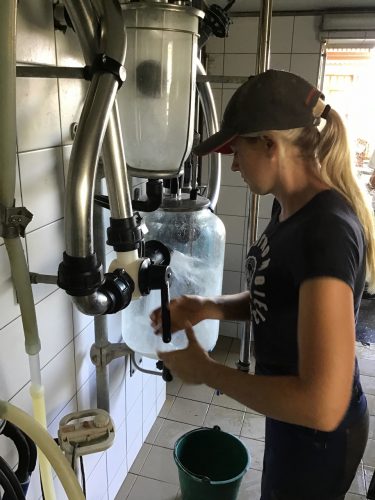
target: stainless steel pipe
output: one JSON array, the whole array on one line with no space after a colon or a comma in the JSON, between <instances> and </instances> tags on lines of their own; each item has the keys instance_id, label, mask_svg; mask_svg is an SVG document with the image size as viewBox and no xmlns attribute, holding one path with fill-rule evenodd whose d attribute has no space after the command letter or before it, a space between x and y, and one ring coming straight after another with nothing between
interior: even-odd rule
<instances>
[{"instance_id":1,"label":"stainless steel pipe","mask_svg":"<svg viewBox=\"0 0 375 500\"><path fill-rule=\"evenodd\" d=\"M119 83L113 73L96 73L92 79L82 112L72 150L67 182L65 210L66 253L70 256L84 258L94 253L93 242L93 204L94 186L99 156L102 148L105 173L108 180L108 192L113 218L127 218L132 216L131 199L127 176L125 158L118 114L115 101ZM86 63L92 65L98 53L102 52L122 65L124 64L126 51L126 38L121 8L118 2L97 0L93 4L88 0L65 0L65 4L81 43ZM80 312L91 315L102 314L107 311L108 297L102 293L98 291L82 297L72 297Z\"/></svg>"},{"instance_id":2,"label":"stainless steel pipe","mask_svg":"<svg viewBox=\"0 0 375 500\"><path fill-rule=\"evenodd\" d=\"M260 15L258 33L258 42L257 65L256 71L258 74L265 71L269 68L270 58L271 29L272 17L272 0L263 0ZM259 210L259 195L250 192L250 212L248 222L246 237L247 241L246 252L247 253L251 245L256 241L257 237ZM251 323L251 319L244 324L241 340L240 356L238 368L244 371L248 371L250 366L250 351L252 334Z\"/></svg>"},{"instance_id":3,"label":"stainless steel pipe","mask_svg":"<svg viewBox=\"0 0 375 500\"><path fill-rule=\"evenodd\" d=\"M67 181L65 203L65 221L66 251L68 255L76 257L85 257L93 253L92 229L93 219L93 203L94 185L98 160L107 126L119 85L112 74L96 74L92 79L81 115L71 154Z\"/></svg>"},{"instance_id":4,"label":"stainless steel pipe","mask_svg":"<svg viewBox=\"0 0 375 500\"><path fill-rule=\"evenodd\" d=\"M208 81L203 83L197 83L197 88L201 102L208 135L211 135L217 132L219 128L215 104L210 83ZM207 197L210 201L210 207L214 210L218 201L221 177L221 155L218 154L209 156L209 174L207 190ZM197 69L198 75L206 76L206 72L199 58L197 61Z\"/></svg>"}]
</instances>

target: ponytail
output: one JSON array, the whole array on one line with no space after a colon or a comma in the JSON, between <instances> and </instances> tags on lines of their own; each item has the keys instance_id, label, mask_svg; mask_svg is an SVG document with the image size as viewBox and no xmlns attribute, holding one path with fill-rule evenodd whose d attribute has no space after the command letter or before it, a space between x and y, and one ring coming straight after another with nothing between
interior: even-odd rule
<instances>
[{"instance_id":1,"label":"ponytail","mask_svg":"<svg viewBox=\"0 0 375 500\"><path fill-rule=\"evenodd\" d=\"M302 158L311 163L320 165L319 172L321 179L332 188L339 192L346 199L353 209L363 227L366 245L366 279L369 293L375 293L375 231L374 214L370 196L364 186L362 187L354 171L350 151L346 128L338 113L331 108L325 118L326 122L324 128L319 132L316 126L278 131L272 131L298 147ZM324 100L322 106L317 116L320 116L324 108Z\"/></svg>"},{"instance_id":2,"label":"ponytail","mask_svg":"<svg viewBox=\"0 0 375 500\"><path fill-rule=\"evenodd\" d=\"M339 115L335 110L331 109L326 118L326 123L324 127L321 131L321 135L317 150L318 158L321 166L320 173L323 181L342 194L352 207L361 223L363 227L367 247L366 254L366 278L368 285L368 289L370 293L375 293L375 231L374 214L370 196L364 187L361 186L352 167L352 162L345 125Z\"/></svg>"}]
</instances>

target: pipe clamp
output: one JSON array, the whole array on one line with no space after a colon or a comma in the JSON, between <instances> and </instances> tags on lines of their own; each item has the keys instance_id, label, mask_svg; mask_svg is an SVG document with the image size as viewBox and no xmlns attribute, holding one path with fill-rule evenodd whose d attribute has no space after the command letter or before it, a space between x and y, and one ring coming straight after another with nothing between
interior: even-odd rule
<instances>
[{"instance_id":1,"label":"pipe clamp","mask_svg":"<svg viewBox=\"0 0 375 500\"><path fill-rule=\"evenodd\" d=\"M25 230L27 226L31 221L34 215L24 207L6 207L0 203L0 237L11 239L12 238L17 238L20 234L23 238L25 235Z\"/></svg>"},{"instance_id":2,"label":"pipe clamp","mask_svg":"<svg viewBox=\"0 0 375 500\"><path fill-rule=\"evenodd\" d=\"M126 79L126 69L121 63L105 54L106 53L99 53L95 58L91 66L92 67L85 67L87 79L91 79L95 73L109 73L113 74L118 82L118 88L119 90Z\"/></svg>"}]
</instances>

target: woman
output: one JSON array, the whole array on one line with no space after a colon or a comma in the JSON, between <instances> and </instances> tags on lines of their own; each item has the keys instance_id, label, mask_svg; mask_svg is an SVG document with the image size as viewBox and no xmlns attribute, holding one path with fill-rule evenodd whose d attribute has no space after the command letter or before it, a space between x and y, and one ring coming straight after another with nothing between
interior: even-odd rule
<instances>
[{"instance_id":1,"label":"woman","mask_svg":"<svg viewBox=\"0 0 375 500\"><path fill-rule=\"evenodd\" d=\"M197 155L211 152L234 153L232 170L239 172L252 191L260 195L272 193L276 200L271 221L261 237L251 247L247 257L248 291L236 295L208 298L193 296L180 297L171 302L172 331L186 328L189 344L185 350L158 354L167 367L186 383L208 384L267 417L261 500L343 500L352 482L366 445L368 430L367 402L361 388L355 353L355 321L366 279L371 289L375 282L374 224L371 210L353 174L345 129L339 115L324 103L323 95L303 79L288 72L269 70L248 80L237 90L227 106L220 131L196 147ZM256 364L255 375L247 374L215 362L199 347L191 327L204 319L247 320L250 316L253 326ZM160 328L160 309L150 315L156 333ZM322 117L325 121L324 128L318 127Z\"/></svg>"}]
</instances>

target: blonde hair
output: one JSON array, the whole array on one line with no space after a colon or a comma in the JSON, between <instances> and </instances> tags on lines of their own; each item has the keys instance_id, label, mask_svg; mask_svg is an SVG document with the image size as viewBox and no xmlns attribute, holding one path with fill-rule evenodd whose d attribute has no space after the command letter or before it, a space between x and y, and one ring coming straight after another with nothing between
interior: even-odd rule
<instances>
[{"instance_id":1,"label":"blonde hair","mask_svg":"<svg viewBox=\"0 0 375 500\"><path fill-rule=\"evenodd\" d=\"M331 108L326 118L326 123L320 133L316 126L278 132L299 149L304 157L317 160L320 165L320 176L325 183L342 194L351 206L356 214L363 227L366 244L366 279L369 292L375 293L375 230L374 215L370 195L360 183L353 169L351 156L346 128L339 114Z\"/></svg>"}]
</instances>

